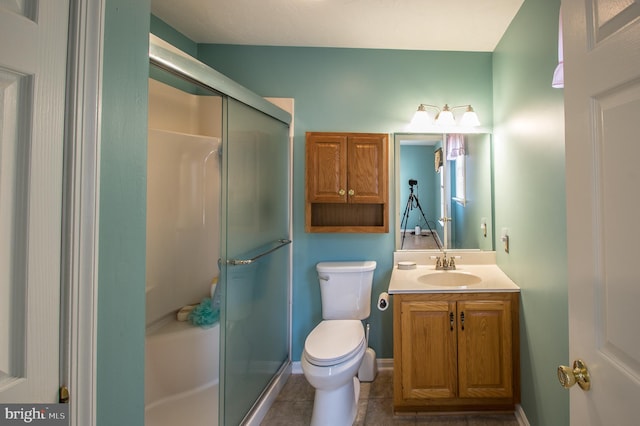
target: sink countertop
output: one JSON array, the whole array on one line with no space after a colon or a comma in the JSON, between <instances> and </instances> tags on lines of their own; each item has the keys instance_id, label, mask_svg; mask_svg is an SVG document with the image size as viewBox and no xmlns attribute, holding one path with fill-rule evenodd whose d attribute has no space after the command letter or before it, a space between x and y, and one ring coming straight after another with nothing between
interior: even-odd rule
<instances>
[{"instance_id":1,"label":"sink countertop","mask_svg":"<svg viewBox=\"0 0 640 426\"><path fill-rule=\"evenodd\" d=\"M456 264L456 270L444 271L436 271L434 264L424 265L419 264L413 269L399 269L396 262L393 268L388 290L388 294L409 293L465 293L488 292L519 292L520 288L495 264ZM469 273L479 277L483 280L477 284L459 286L441 285L433 285L420 282L418 278L423 275L433 273L442 274L452 273Z\"/></svg>"}]
</instances>

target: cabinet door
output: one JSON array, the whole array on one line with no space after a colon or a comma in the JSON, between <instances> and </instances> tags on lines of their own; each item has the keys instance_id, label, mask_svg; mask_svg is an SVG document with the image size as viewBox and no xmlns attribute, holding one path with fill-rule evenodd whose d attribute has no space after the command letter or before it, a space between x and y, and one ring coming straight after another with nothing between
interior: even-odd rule
<instances>
[{"instance_id":1,"label":"cabinet door","mask_svg":"<svg viewBox=\"0 0 640 426\"><path fill-rule=\"evenodd\" d=\"M402 365L402 398L407 399L453 398L457 395L456 364L456 338L455 315L455 302L441 301L403 301L401 307Z\"/></svg>"},{"instance_id":2,"label":"cabinet door","mask_svg":"<svg viewBox=\"0 0 640 426\"><path fill-rule=\"evenodd\" d=\"M348 185L349 203L369 203L373 204L386 202L386 193L388 185L387 160L387 134L363 134L349 137L348 150L348 175L347 179Z\"/></svg>"},{"instance_id":3,"label":"cabinet door","mask_svg":"<svg viewBox=\"0 0 640 426\"><path fill-rule=\"evenodd\" d=\"M511 323L511 302L495 300L489 301L477 300L479 301L458 301L458 350L459 396L463 398L488 398L511 397L513 393L512 336Z\"/></svg>"},{"instance_id":4,"label":"cabinet door","mask_svg":"<svg viewBox=\"0 0 640 426\"><path fill-rule=\"evenodd\" d=\"M347 203L347 136L337 135L327 135L319 133L308 136L307 141L306 153L307 181L306 186L308 192L307 196L308 202L335 203Z\"/></svg>"}]
</instances>

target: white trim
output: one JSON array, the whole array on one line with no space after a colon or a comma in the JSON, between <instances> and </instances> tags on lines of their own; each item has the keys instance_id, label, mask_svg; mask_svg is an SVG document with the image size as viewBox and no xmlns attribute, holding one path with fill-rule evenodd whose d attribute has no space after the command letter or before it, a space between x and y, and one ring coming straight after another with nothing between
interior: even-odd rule
<instances>
[{"instance_id":1,"label":"white trim","mask_svg":"<svg viewBox=\"0 0 640 426\"><path fill-rule=\"evenodd\" d=\"M292 372L290 361L282 368L259 399L257 404L253 407L251 411L243 421L242 426L257 426L261 424L271 407L286 384L286 383Z\"/></svg>"},{"instance_id":2,"label":"white trim","mask_svg":"<svg viewBox=\"0 0 640 426\"><path fill-rule=\"evenodd\" d=\"M292 374L303 374L300 361L294 361L296 362L292 362Z\"/></svg>"},{"instance_id":3,"label":"white trim","mask_svg":"<svg viewBox=\"0 0 640 426\"><path fill-rule=\"evenodd\" d=\"M515 407L514 414L519 426L531 426L522 407L519 403ZM382 359L378 358L376 362L379 371L382 370L392 370L394 361L388 358ZM291 369L291 374L303 374L300 361L292 362Z\"/></svg>"},{"instance_id":4,"label":"white trim","mask_svg":"<svg viewBox=\"0 0 640 426\"><path fill-rule=\"evenodd\" d=\"M287 326L288 340L288 363L286 368L283 373L279 375L275 385L270 387L266 394L261 397L258 409L254 413L247 424L250 425L254 424L259 425L267 414L269 410L284 387L288 379L292 373L292 350L293 346L292 339L293 309L293 253L295 242L294 240L292 246L289 251L288 304L288 322ZM289 204L288 208L289 214L289 234L293 241L293 188L294 176L293 172L294 166L293 162L294 142L294 130L295 98L271 98L267 97L266 99L287 112L292 116L289 125Z\"/></svg>"},{"instance_id":5,"label":"white trim","mask_svg":"<svg viewBox=\"0 0 640 426\"><path fill-rule=\"evenodd\" d=\"M287 98L265 97L265 99L287 112L291 115L291 121L289 125L289 157L288 161L289 167L289 199L288 203L289 225L289 234L291 241L293 234L293 184L294 180L293 169L294 131L294 122L295 98ZM288 312L288 321L287 325L288 341L287 351L289 360L292 360L292 350L293 346L292 339L293 309L293 277L293 254L295 243L294 240L289 249L289 260L288 283L287 291L288 293L288 302L287 306Z\"/></svg>"},{"instance_id":6,"label":"white trim","mask_svg":"<svg viewBox=\"0 0 640 426\"><path fill-rule=\"evenodd\" d=\"M376 363L379 371L382 370L393 370L394 363L394 359L384 359L378 358Z\"/></svg>"},{"instance_id":7,"label":"white trim","mask_svg":"<svg viewBox=\"0 0 640 426\"><path fill-rule=\"evenodd\" d=\"M520 426L530 426L530 424L521 405L517 404L515 408L515 414L514 412L517 421Z\"/></svg>"},{"instance_id":8,"label":"white trim","mask_svg":"<svg viewBox=\"0 0 640 426\"><path fill-rule=\"evenodd\" d=\"M64 221L65 230L64 261L65 274L63 283L66 307L63 320L65 339L62 347L66 354L62 362L61 380L65 381L70 391L70 425L75 426L91 426L96 424L96 390L98 251L100 136L100 123L104 26L104 0L72 0L70 6L67 107L65 173Z\"/></svg>"},{"instance_id":9,"label":"white trim","mask_svg":"<svg viewBox=\"0 0 640 426\"><path fill-rule=\"evenodd\" d=\"M385 370L393 370L393 359L389 359L387 358L383 359L381 358L377 358L376 363L378 371ZM291 374L303 374L300 361L292 362Z\"/></svg>"}]
</instances>

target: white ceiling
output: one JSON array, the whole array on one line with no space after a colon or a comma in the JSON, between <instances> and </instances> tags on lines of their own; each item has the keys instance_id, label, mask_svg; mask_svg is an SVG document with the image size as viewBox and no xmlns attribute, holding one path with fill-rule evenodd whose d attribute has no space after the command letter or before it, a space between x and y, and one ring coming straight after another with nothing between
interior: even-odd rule
<instances>
[{"instance_id":1,"label":"white ceiling","mask_svg":"<svg viewBox=\"0 0 640 426\"><path fill-rule=\"evenodd\" d=\"M524 0L178 0L152 0L152 13L197 43L239 44L248 45L293 46L360 48L421 50L493 51Z\"/></svg>"}]
</instances>

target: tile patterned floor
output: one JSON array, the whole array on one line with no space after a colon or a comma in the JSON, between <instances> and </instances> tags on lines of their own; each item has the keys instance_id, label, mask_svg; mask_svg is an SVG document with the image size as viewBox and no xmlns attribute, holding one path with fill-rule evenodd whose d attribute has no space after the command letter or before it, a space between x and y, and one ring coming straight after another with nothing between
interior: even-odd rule
<instances>
[{"instance_id":1,"label":"tile patterned floor","mask_svg":"<svg viewBox=\"0 0 640 426\"><path fill-rule=\"evenodd\" d=\"M380 370L373 383L361 383L360 397L358 407L358 414L354 425L358 426L417 425L434 426L519 426L514 414L509 414L437 416L394 416L392 408L393 402L393 370ZM263 420L262 426L280 426L309 425L313 406L314 390L308 383L302 374L291 375L282 391Z\"/></svg>"}]
</instances>

